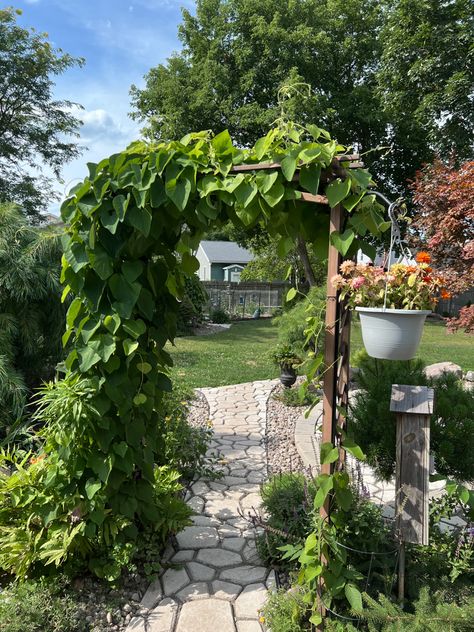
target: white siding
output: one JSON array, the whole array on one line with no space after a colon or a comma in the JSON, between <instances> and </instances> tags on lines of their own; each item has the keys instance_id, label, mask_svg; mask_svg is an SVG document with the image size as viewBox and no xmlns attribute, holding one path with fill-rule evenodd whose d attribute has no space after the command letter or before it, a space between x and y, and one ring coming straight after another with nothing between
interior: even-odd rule
<instances>
[{"instance_id":1,"label":"white siding","mask_svg":"<svg viewBox=\"0 0 474 632\"><path fill-rule=\"evenodd\" d=\"M199 262L200 266L198 272L197 272L200 280L210 280L210 273L211 265L208 258L205 253L201 245L200 245L195 255Z\"/></svg>"}]
</instances>

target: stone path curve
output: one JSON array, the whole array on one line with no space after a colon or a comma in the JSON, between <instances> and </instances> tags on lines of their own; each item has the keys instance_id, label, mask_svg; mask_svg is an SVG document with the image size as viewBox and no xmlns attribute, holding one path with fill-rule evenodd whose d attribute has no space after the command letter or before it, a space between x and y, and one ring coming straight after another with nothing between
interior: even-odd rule
<instances>
[{"instance_id":1,"label":"stone path curve","mask_svg":"<svg viewBox=\"0 0 474 632\"><path fill-rule=\"evenodd\" d=\"M262 632L258 613L265 600L268 589L275 584L274 573L261 564L255 546L255 532L241 515L260 505L259 487L266 477L267 469L265 444L266 402L277 381L259 381L250 383L201 390L207 399L214 428L214 436L210 449L219 452L222 462L223 477L215 481L199 480L192 485L186 500L194 511L193 524L177 535L177 547L168 549L166 560L178 566L166 570L149 588L141 601L143 615L133 619L126 632L246 632Z\"/></svg>"}]
</instances>

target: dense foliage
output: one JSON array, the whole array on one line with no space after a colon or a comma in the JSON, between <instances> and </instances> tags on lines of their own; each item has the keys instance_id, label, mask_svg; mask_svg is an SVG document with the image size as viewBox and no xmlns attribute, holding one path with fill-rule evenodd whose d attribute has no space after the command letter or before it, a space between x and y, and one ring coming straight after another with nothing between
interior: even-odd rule
<instances>
[{"instance_id":1,"label":"dense foliage","mask_svg":"<svg viewBox=\"0 0 474 632\"><path fill-rule=\"evenodd\" d=\"M474 239L473 235L474 217L474 161L468 161L457 167L454 163L444 164L439 158L416 173L416 180L412 183L413 197L417 213L411 226L414 232L413 241L416 245L427 246L432 256L434 266L447 278L451 292L460 292L471 288L474 284Z\"/></svg>"},{"instance_id":2,"label":"dense foliage","mask_svg":"<svg viewBox=\"0 0 474 632\"><path fill-rule=\"evenodd\" d=\"M51 577L46 579L11 584L9 587L2 589L0 601L0 628L2 632L86 632L87 625L74 599L71 590L67 591L66 583Z\"/></svg>"},{"instance_id":3,"label":"dense foliage","mask_svg":"<svg viewBox=\"0 0 474 632\"><path fill-rule=\"evenodd\" d=\"M395 171L409 159L405 152L409 152L413 164L417 166L425 162L427 148L448 158L454 149L462 160L473 157L474 109L474 50L472 46L474 30L474 18L471 6L463 0L420 0L416 2L409 0L395 0L380 4L386 7L384 24L380 35L382 51L377 78L377 91L380 96L382 107L391 126L394 139L401 135L405 137L404 142L395 144L395 150L390 159ZM406 178L414 171L406 171Z\"/></svg>"},{"instance_id":4,"label":"dense foliage","mask_svg":"<svg viewBox=\"0 0 474 632\"><path fill-rule=\"evenodd\" d=\"M262 234L261 232L239 241L252 252L253 258L246 266L241 274L241 281L261 281L288 280L292 286L303 287L307 285L314 286L321 285L326 279L326 265L313 251L308 251L307 244L301 239L297 239L286 255L282 257L278 250L278 241L266 234Z\"/></svg>"},{"instance_id":5,"label":"dense foliage","mask_svg":"<svg viewBox=\"0 0 474 632\"><path fill-rule=\"evenodd\" d=\"M196 274L185 276L184 283L185 291L179 307L177 322L177 331L178 335L184 335L190 333L203 319L204 308L208 300L207 292Z\"/></svg>"},{"instance_id":6,"label":"dense foliage","mask_svg":"<svg viewBox=\"0 0 474 632\"><path fill-rule=\"evenodd\" d=\"M454 630L469 629L473 603L472 562L474 550L470 529L456 528L450 533L439 522L448 519L460 511L464 519L468 520L469 506L463 501L467 488L448 483L445 497L430 500L430 544L426 546L408 546L407 552L406 598L403 610L394 604L396 598L397 544L391 522L383 518L381 506L373 504L362 485L336 504L331 528L321 526L318 509L319 501L330 479L319 476L316 480L305 480L302 475L288 473L272 479L264 486L262 495L267 518L259 544L260 553L274 566L287 571L292 585L288 592L282 591L271 594L262 612L266 625L273 630L285 632L301 632L314 629L311 624L317 623L314 605L316 587L314 583L319 576L318 546L323 551L327 568L322 574L326 585L321 598L330 610L324 627L334 632L361 629L372 632L440 630L442 625ZM328 448L320 455L327 458L331 453ZM343 617L353 617L354 625L348 622ZM341 494L341 489L336 486L336 493Z\"/></svg>"},{"instance_id":7,"label":"dense foliage","mask_svg":"<svg viewBox=\"0 0 474 632\"><path fill-rule=\"evenodd\" d=\"M324 337L323 331L325 316L325 290L321 287L317 288L312 288L306 296L302 296L301 300L293 302L281 315L274 317L272 324L278 328L278 344L289 347L296 355L302 355L308 351L314 352L322 349ZM308 318L313 318L317 331L316 335L311 335L308 339Z\"/></svg>"},{"instance_id":8,"label":"dense foliage","mask_svg":"<svg viewBox=\"0 0 474 632\"><path fill-rule=\"evenodd\" d=\"M252 0L198 0L195 15L185 9L179 31L183 49L147 73L145 89L132 87L133 116L144 123L146 132L151 138L166 139L178 137L195 128L228 129L241 145L250 145L281 113L275 88L300 82L300 89L287 100L285 107L293 119L301 123L317 120L342 142L366 153L379 145L391 150L364 155L364 162L376 171L383 187L406 191L406 181L422 163L431 160L435 149L447 156L454 148L461 158L472 158L473 107L472 12L464 0L421 0L415 3L408 0L356 0L349 3L339 0L266 0L257 3ZM309 95L302 82L310 83Z\"/></svg>"},{"instance_id":9,"label":"dense foliage","mask_svg":"<svg viewBox=\"0 0 474 632\"><path fill-rule=\"evenodd\" d=\"M62 215L69 228L64 247L62 279L65 285L63 297L74 296L67 313L67 329L62 342L73 345L65 362L66 376L44 389L36 417L43 425L44 448L31 462L6 455L3 461L15 471L10 477L0 475L0 567L22 576L41 563L59 565L74 558L86 558L90 569L102 577L117 578L132 543L144 528L152 528L163 539L186 524L189 511L178 496L180 472L159 463L165 442L162 432L163 394L173 388L168 373L172 361L164 346L175 338L179 301L184 295L184 278L198 270L198 262L193 253L207 228L225 223L230 219L249 227L262 223L272 235L280 235L282 253L290 247L294 236L301 233L309 242L328 234L328 208L312 206L309 214L296 186L314 194L321 187L332 207L342 202L350 212L345 235L354 251L364 244L368 229L378 234L383 222L372 196L365 194L372 177L363 169L352 169L344 176L335 157L346 150L315 125L302 130L284 119L250 150L236 149L227 131L215 136L207 132L191 134L179 141L154 145L134 143L126 151L89 166L89 178L75 187L62 207ZM262 161L281 161L281 168L266 172L232 173L232 165ZM300 171L299 183L292 182L297 165ZM117 547L124 555L113 554Z\"/></svg>"},{"instance_id":10,"label":"dense foliage","mask_svg":"<svg viewBox=\"0 0 474 632\"><path fill-rule=\"evenodd\" d=\"M466 333L474 334L474 305L467 305L460 309L458 316L450 319L448 319L447 327L449 333L453 333L457 331L462 330Z\"/></svg>"},{"instance_id":11,"label":"dense foliage","mask_svg":"<svg viewBox=\"0 0 474 632\"><path fill-rule=\"evenodd\" d=\"M261 487L262 507L269 519L265 522L263 534L257 539L257 546L261 559L268 565L276 566L283 570L296 566L281 559L279 548L289 542L301 542L311 529L311 515L313 500L317 490L316 482L312 479L307 481L302 474L282 473L274 476Z\"/></svg>"},{"instance_id":12,"label":"dense foliage","mask_svg":"<svg viewBox=\"0 0 474 632\"><path fill-rule=\"evenodd\" d=\"M465 481L474 481L474 393L463 388L454 375L444 374L432 383L425 375L423 362L416 360L405 362L384 361L362 356L360 363L360 372L357 379L362 390L355 396L355 401L349 410L349 423L355 439L366 453L368 462L382 479L389 480L394 475L395 467L396 424L395 415L389 411L392 384L412 384L433 386L435 391L434 412L431 420L431 448L435 458L435 469L439 474Z\"/></svg>"},{"instance_id":13,"label":"dense foliage","mask_svg":"<svg viewBox=\"0 0 474 632\"><path fill-rule=\"evenodd\" d=\"M61 253L60 230L53 228L33 228L26 222L23 214L18 207L12 204L0 204L0 440L4 438L8 428L23 415L25 407L34 389L40 386L42 380L51 379L58 361L63 358L61 339L64 326L65 306L61 304L60 267Z\"/></svg>"},{"instance_id":14,"label":"dense foliage","mask_svg":"<svg viewBox=\"0 0 474 632\"><path fill-rule=\"evenodd\" d=\"M46 34L23 28L16 24L16 12L10 8L0 9L0 202L11 201L18 203L30 217L35 217L50 204L52 196L51 180L43 175L41 163L51 169L58 178L63 164L80 154L77 145L69 139L77 136L80 122L71 112L71 106L78 106L68 101L58 101L53 98L53 77L61 74L71 67L82 65L83 61L52 47ZM37 168L36 176L31 170L32 165Z\"/></svg>"}]
</instances>

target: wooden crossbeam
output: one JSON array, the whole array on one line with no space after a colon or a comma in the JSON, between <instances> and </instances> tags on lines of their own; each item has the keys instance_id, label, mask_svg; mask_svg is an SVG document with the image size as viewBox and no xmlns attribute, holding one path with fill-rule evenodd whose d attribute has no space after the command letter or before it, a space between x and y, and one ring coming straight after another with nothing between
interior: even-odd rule
<instances>
[{"instance_id":1,"label":"wooden crossbeam","mask_svg":"<svg viewBox=\"0 0 474 632\"><path fill-rule=\"evenodd\" d=\"M231 170L233 172L244 172L256 170L272 170L281 168L281 164L277 162L270 163L270 162L264 163L235 165ZM363 163L359 161L359 154L352 154L350 155L344 155L336 156L335 159L338 162L348 162L347 168L359 168L363 167Z\"/></svg>"}]
</instances>

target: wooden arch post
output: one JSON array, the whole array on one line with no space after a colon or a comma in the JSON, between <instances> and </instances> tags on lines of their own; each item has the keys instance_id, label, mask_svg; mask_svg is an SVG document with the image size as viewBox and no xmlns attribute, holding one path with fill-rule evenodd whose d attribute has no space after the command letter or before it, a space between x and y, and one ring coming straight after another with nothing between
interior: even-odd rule
<instances>
[{"instance_id":1,"label":"wooden arch post","mask_svg":"<svg viewBox=\"0 0 474 632\"><path fill-rule=\"evenodd\" d=\"M338 294L331 281L334 275L338 274L342 258L337 249L329 242L328 259L327 288L324 359L325 369L323 387L323 409L322 442L329 442L334 443L336 435L336 426L344 426L345 420L341 411L347 406L348 400L350 337L350 311L343 306L338 300ZM329 234L343 230L345 212L340 204L331 209ZM324 463L321 467L321 473L330 474L334 465ZM322 517L326 519L329 515L328 500L321 510ZM343 454L339 462L343 464Z\"/></svg>"},{"instance_id":2,"label":"wooden arch post","mask_svg":"<svg viewBox=\"0 0 474 632\"><path fill-rule=\"evenodd\" d=\"M334 443L337 426L344 427L345 419L341 411L346 408L348 401L350 340L350 312L338 300L338 294L331 284L332 277L338 273L342 257L329 240L328 255L327 294L325 328L323 399L322 441ZM329 178L345 177L345 169L340 166L344 163L348 169L363 167L358 155L345 155L336 158L332 166L333 171ZM329 235L336 231L342 231L344 227L346 212L340 204L330 209ZM280 163L241 164L232 168L232 172L240 172L281 169ZM320 194L311 194L305 191L300 191L302 201L329 206L327 197ZM324 519L329 518L329 499L321 509L321 514ZM335 465L324 464L320 472L330 474ZM343 449L340 452L339 467L343 467L345 458ZM299 174L295 173L294 180L299 180Z\"/></svg>"}]
</instances>

